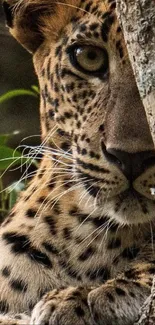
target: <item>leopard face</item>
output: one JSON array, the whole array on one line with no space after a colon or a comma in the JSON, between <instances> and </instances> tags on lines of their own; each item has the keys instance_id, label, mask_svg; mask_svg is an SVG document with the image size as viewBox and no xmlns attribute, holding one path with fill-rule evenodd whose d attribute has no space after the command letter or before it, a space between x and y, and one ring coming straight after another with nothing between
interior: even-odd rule
<instances>
[{"instance_id":1,"label":"leopard face","mask_svg":"<svg viewBox=\"0 0 155 325\"><path fill-rule=\"evenodd\" d=\"M42 2L42 8L39 0L33 2L28 0L26 6L19 6L14 12L13 22L9 22L13 35L27 48L34 53L34 64L39 80L41 92L41 118L43 138L50 135L55 125L63 133L67 135L67 141L65 150L69 150L72 174L80 184L80 195L77 191L77 200L82 205L83 209L93 216L98 215L105 217L121 225L143 223L153 220L155 216L154 208L155 204L155 199L151 191L155 185L155 152L144 110L137 88L129 60L122 33L115 12L115 2L109 0L77 1L62 1L61 5L56 2L52 6L48 0ZM30 24L35 13L35 23Z\"/></svg>"}]
</instances>

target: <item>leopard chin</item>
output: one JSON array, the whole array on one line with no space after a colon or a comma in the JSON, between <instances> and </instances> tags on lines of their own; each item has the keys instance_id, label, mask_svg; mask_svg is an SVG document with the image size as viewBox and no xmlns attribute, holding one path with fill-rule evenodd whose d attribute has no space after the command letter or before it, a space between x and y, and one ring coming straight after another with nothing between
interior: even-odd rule
<instances>
[{"instance_id":1,"label":"leopard chin","mask_svg":"<svg viewBox=\"0 0 155 325\"><path fill-rule=\"evenodd\" d=\"M104 199L99 202L98 202L100 207L99 209L105 214L109 216L113 221L120 224L121 225L133 225L151 222L155 221L155 201L152 199L150 199L146 196L140 194L139 192L132 188L129 189L124 191L114 197L108 199L105 204Z\"/></svg>"},{"instance_id":2,"label":"leopard chin","mask_svg":"<svg viewBox=\"0 0 155 325\"><path fill-rule=\"evenodd\" d=\"M153 184L145 180L148 179L148 171L142 175L134 181L128 181L123 175L119 178L119 182L113 185L113 189L108 183L108 187L103 188L102 183L100 188L97 183L94 179L90 177L83 185L85 194L85 201L89 203L87 207L89 211L86 212L92 213L92 208L94 209L95 215L106 216L111 220L121 225L136 225L155 221L155 195L153 195ZM86 205L80 201L82 203L84 210ZM152 193L151 190L151 185L152 187ZM152 175L152 169L151 172Z\"/></svg>"}]
</instances>

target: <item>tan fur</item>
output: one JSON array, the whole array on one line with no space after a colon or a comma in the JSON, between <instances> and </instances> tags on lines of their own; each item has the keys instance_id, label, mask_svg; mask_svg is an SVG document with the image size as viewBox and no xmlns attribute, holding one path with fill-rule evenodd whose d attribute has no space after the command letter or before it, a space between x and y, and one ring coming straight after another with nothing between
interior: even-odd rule
<instances>
[{"instance_id":1,"label":"tan fur","mask_svg":"<svg viewBox=\"0 0 155 325\"><path fill-rule=\"evenodd\" d=\"M136 319L140 308L150 293L155 266L154 243L155 217L154 209L155 199L150 190L155 183L154 147L144 111L135 82L124 41L116 15L114 1L98 0L73 1L27 0L20 1L8 0L12 10L11 32L21 44L34 54L33 61L39 81L41 97L40 110L42 137L43 142L36 152L44 153L40 165L28 188L21 195L13 210L1 227L0 234L0 309L3 314L11 313L12 321L8 315L0 316L0 324L18 325L16 324L51 325L132 325ZM73 49L77 46L80 52L82 47L91 46L91 50L99 48L103 55L103 63L101 71L83 71L75 60ZM29 314L15 319L15 313Z\"/></svg>"},{"instance_id":2,"label":"tan fur","mask_svg":"<svg viewBox=\"0 0 155 325\"><path fill-rule=\"evenodd\" d=\"M25 1L11 0L7 2L10 3L12 7L12 11L15 16L14 23L14 28L10 30L13 36L25 47L31 52L34 52L39 45L45 37L50 39L57 40L60 34L64 27L68 24L70 20L77 8L80 2L79 0L66 0L62 1L54 0L43 0L40 4L40 1L33 0Z\"/></svg>"}]
</instances>

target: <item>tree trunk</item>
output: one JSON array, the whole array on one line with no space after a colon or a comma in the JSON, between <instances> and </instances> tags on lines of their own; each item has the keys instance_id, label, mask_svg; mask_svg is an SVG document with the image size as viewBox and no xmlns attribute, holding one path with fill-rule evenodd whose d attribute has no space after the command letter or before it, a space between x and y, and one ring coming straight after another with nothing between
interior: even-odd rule
<instances>
[{"instance_id":1,"label":"tree trunk","mask_svg":"<svg viewBox=\"0 0 155 325\"><path fill-rule=\"evenodd\" d=\"M144 107L148 121L152 136L154 144L155 144L155 0L116 0L117 8L117 13L123 32L128 51L129 57L133 70L139 91ZM135 325L155 325L155 278L154 278L151 295L148 298L141 311L141 316L139 320ZM152 189L152 194L155 195L155 185Z\"/></svg>"},{"instance_id":2,"label":"tree trunk","mask_svg":"<svg viewBox=\"0 0 155 325\"><path fill-rule=\"evenodd\" d=\"M152 289L151 294L146 301L143 306L140 312L140 318L138 322L133 325L155 325L155 278L152 285Z\"/></svg>"},{"instance_id":3,"label":"tree trunk","mask_svg":"<svg viewBox=\"0 0 155 325\"><path fill-rule=\"evenodd\" d=\"M118 17L120 21L123 31L131 63L135 76L140 95L143 102L146 113L151 131L154 142L155 144L155 76L155 0L116 0L117 4L117 9Z\"/></svg>"}]
</instances>

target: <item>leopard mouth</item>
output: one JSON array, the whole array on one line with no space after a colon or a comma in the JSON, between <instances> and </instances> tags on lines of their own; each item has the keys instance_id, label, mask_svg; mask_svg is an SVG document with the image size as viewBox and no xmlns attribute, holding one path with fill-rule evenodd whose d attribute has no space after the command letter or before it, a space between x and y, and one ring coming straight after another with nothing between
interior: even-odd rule
<instances>
[{"instance_id":1,"label":"leopard mouth","mask_svg":"<svg viewBox=\"0 0 155 325\"><path fill-rule=\"evenodd\" d=\"M119 199L121 202L121 208L123 204L124 206L124 212L128 210L133 210L134 207L136 210L141 212L145 214L148 214L148 207L152 200L148 199L148 198L141 194L132 187L130 187L130 188L123 192L119 195ZM126 209L125 207L126 205Z\"/></svg>"},{"instance_id":2,"label":"leopard mouth","mask_svg":"<svg viewBox=\"0 0 155 325\"><path fill-rule=\"evenodd\" d=\"M140 202L147 199L151 201L155 201L155 195L151 195L151 189L149 189L150 191L148 194L148 190L146 193L141 190L141 188L136 189L136 186L131 182L121 182L120 186L114 185L117 183L103 180L92 176L91 178L90 175L89 175L80 171L80 175L85 179L85 183L83 184L88 194L95 198L98 197L98 200L102 200L102 197L104 201L105 196L107 200L116 197L114 196L119 196L122 201L125 200L132 200L130 201L136 200Z\"/></svg>"},{"instance_id":3,"label":"leopard mouth","mask_svg":"<svg viewBox=\"0 0 155 325\"><path fill-rule=\"evenodd\" d=\"M130 185L130 187L119 195L121 200L125 200L127 199L132 201L134 199L138 200L140 203L145 197L145 196L141 194L136 190L134 189L133 185Z\"/></svg>"},{"instance_id":4,"label":"leopard mouth","mask_svg":"<svg viewBox=\"0 0 155 325\"><path fill-rule=\"evenodd\" d=\"M136 225L144 223L149 223L155 220L155 201L143 195L137 191L132 187L131 187L126 190L112 198L107 204L106 211L109 211L109 216L113 219L121 224L125 225Z\"/></svg>"},{"instance_id":5,"label":"leopard mouth","mask_svg":"<svg viewBox=\"0 0 155 325\"><path fill-rule=\"evenodd\" d=\"M150 195L150 197L140 192L138 186L138 189L135 188L134 183L130 182L130 183L127 182L122 185L121 189L116 187L114 191L110 192L108 185L107 187L107 191L103 190L102 186L99 185L93 177L87 177L87 181L83 185L86 191L92 198L93 203L97 208L97 212L102 215L106 215L115 222L124 225L140 224L149 222L155 219L155 197ZM87 174L83 174L86 179Z\"/></svg>"}]
</instances>

